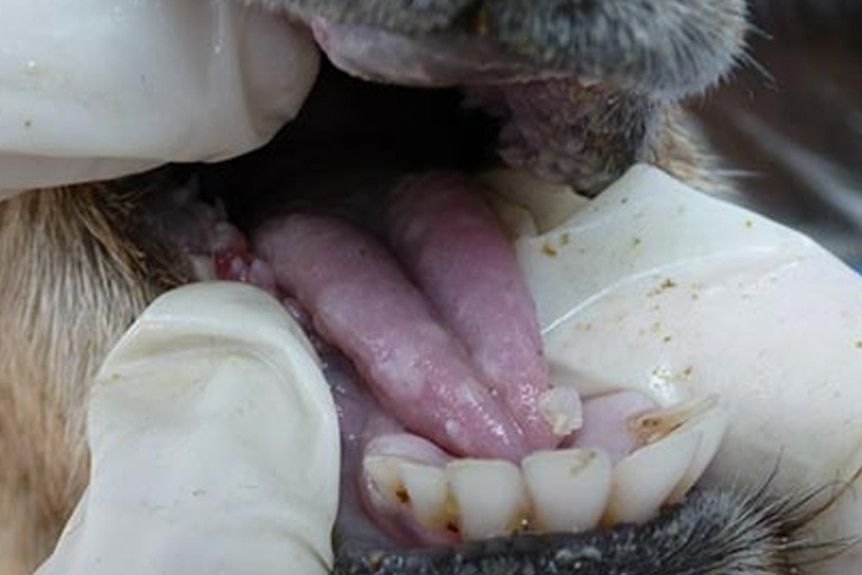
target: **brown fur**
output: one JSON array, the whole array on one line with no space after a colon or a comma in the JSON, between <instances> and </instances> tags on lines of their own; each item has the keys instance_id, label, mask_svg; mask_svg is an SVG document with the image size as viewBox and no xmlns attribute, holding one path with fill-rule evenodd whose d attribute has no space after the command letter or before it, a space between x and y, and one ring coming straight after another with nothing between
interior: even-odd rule
<instances>
[{"instance_id":1,"label":"brown fur","mask_svg":"<svg viewBox=\"0 0 862 575\"><path fill-rule=\"evenodd\" d=\"M105 353L164 282L149 279L154 275L146 257L125 233L134 196L107 192L101 185L92 185L28 192L0 204L0 260L7 264L0 278L0 452L2 459L0 474L0 575L17 575L31 572L50 550L86 483L88 462L84 437L86 388Z\"/></svg>"}]
</instances>

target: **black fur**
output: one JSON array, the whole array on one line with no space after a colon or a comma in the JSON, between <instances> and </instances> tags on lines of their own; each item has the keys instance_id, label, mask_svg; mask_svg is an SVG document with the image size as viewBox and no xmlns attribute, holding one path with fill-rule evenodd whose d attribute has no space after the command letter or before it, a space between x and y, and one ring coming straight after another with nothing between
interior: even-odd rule
<instances>
[{"instance_id":1,"label":"black fur","mask_svg":"<svg viewBox=\"0 0 862 575\"><path fill-rule=\"evenodd\" d=\"M762 488L750 495L730 490L694 492L682 504L666 508L659 517L643 525L624 524L608 530L598 530L576 534L524 535L466 543L460 547L396 551L343 552L336 559L333 575L796 575L806 566L839 552L847 543L818 543L805 534L805 526L822 508L813 501L825 492L815 491L801 497L780 499L769 497Z\"/></svg>"}]
</instances>

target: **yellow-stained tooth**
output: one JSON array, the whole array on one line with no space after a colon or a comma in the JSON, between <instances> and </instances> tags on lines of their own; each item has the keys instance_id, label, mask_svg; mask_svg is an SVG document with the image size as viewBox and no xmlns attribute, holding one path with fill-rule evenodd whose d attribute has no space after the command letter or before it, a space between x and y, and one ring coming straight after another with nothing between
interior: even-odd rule
<instances>
[{"instance_id":1,"label":"yellow-stained tooth","mask_svg":"<svg viewBox=\"0 0 862 575\"><path fill-rule=\"evenodd\" d=\"M452 497L457 508L462 536L467 540L485 538L510 534L519 527L526 512L527 500L521 470L515 465L506 461L492 460L457 460L447 465L446 470Z\"/></svg>"},{"instance_id":2,"label":"yellow-stained tooth","mask_svg":"<svg viewBox=\"0 0 862 575\"><path fill-rule=\"evenodd\" d=\"M449 496L448 481L443 468L409 462L403 462L400 466L400 473L406 496L416 518L422 525L430 529L445 529L449 519L447 511L447 503Z\"/></svg>"}]
</instances>

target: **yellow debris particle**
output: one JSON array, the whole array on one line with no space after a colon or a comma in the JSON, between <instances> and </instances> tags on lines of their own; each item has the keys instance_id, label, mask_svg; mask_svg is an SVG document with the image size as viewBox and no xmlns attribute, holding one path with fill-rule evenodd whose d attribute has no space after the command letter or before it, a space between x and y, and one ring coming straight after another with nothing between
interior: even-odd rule
<instances>
[{"instance_id":1,"label":"yellow debris particle","mask_svg":"<svg viewBox=\"0 0 862 575\"><path fill-rule=\"evenodd\" d=\"M648 297L654 297L662 294L663 292L677 287L677 283L671 279L667 278L661 282L658 286L649 291L647 294Z\"/></svg>"}]
</instances>

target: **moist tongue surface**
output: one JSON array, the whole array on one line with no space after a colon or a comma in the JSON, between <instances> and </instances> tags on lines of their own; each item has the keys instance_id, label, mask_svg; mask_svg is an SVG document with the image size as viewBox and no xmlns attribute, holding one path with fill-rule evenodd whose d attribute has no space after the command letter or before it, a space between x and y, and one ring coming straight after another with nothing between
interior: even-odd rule
<instances>
[{"instance_id":1,"label":"moist tongue surface","mask_svg":"<svg viewBox=\"0 0 862 575\"><path fill-rule=\"evenodd\" d=\"M537 409L540 395L549 389L534 309L513 254L491 212L464 177L434 174L410 181L401 189L393 211L391 234L395 247L412 269L419 288L406 277L390 251L365 232L334 217L295 214L271 220L256 231L254 243L257 253L271 263L279 286L296 297L309 310L320 333L352 359L377 397L402 424L459 456L494 457L517 460L533 449L555 447L559 441Z\"/></svg>"},{"instance_id":2,"label":"moist tongue surface","mask_svg":"<svg viewBox=\"0 0 862 575\"><path fill-rule=\"evenodd\" d=\"M542 345L532 300L517 263L493 212L475 192L483 190L464 176L431 174L407 179L398 189L390 210L390 226L392 243L405 265L434 303L446 323L466 346L476 370L487 386L499 396L523 432L528 449L553 448L560 440L540 412L539 400L549 389L549 375L542 353Z\"/></svg>"}]
</instances>

